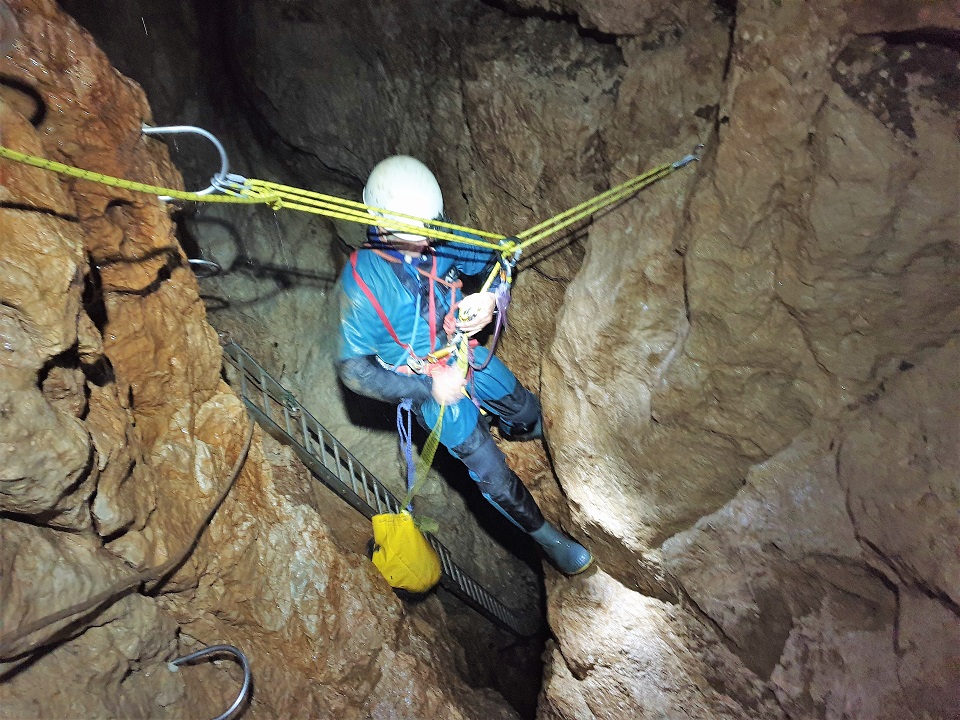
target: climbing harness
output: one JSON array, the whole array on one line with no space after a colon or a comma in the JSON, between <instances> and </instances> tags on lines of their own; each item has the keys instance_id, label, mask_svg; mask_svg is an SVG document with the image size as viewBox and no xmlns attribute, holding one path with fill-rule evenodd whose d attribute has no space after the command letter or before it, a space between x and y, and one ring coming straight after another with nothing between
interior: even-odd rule
<instances>
[{"instance_id":1,"label":"climbing harness","mask_svg":"<svg viewBox=\"0 0 960 720\"><path fill-rule=\"evenodd\" d=\"M438 277L436 273L436 256L433 257L433 266L431 272L427 272L418 267L419 273L430 280L428 301L429 307L428 324L429 328L431 353L422 358L417 356L412 347L400 339L379 302L357 269L357 251L350 255L350 262L353 278L377 314L381 322L395 343L407 352L406 364L408 369L417 374L429 374L437 361L433 354L436 346L436 322L434 281L450 289L450 305L452 314L455 304L455 293L462 285L461 281L449 282ZM372 250L388 262L399 264L399 260L377 249ZM401 283L406 283L405 270L399 269L396 274ZM390 369L404 372L402 366ZM414 287L411 291L418 298L419 294Z\"/></svg>"},{"instance_id":2,"label":"climbing harness","mask_svg":"<svg viewBox=\"0 0 960 720\"><path fill-rule=\"evenodd\" d=\"M177 672L180 665L218 654L226 653L231 655L239 661L242 667L244 675L243 682L239 694L232 704L222 713L212 720L228 720L246 701L252 685L252 672L247 658L243 652L233 645L214 645L199 650L168 662L168 669L172 672Z\"/></svg>"}]
</instances>

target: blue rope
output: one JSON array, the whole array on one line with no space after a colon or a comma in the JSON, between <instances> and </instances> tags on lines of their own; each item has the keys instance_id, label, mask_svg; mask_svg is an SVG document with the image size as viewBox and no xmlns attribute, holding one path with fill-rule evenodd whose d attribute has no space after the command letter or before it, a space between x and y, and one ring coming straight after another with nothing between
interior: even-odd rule
<instances>
[{"instance_id":1,"label":"blue rope","mask_svg":"<svg viewBox=\"0 0 960 720\"><path fill-rule=\"evenodd\" d=\"M502 283L494 290L497 310L494 332L489 354L486 361L481 365L477 366L472 362L473 358L470 358L470 365L473 370L482 370L486 368L495 353L502 331L506 328L507 322L507 312L511 297L510 285L507 283Z\"/></svg>"},{"instance_id":2,"label":"blue rope","mask_svg":"<svg viewBox=\"0 0 960 720\"><path fill-rule=\"evenodd\" d=\"M404 398L398 406L396 419L401 451L405 457L407 469L407 487L408 493L413 487L416 480L416 470L413 458L412 423L412 399ZM406 509L412 513L412 498ZM406 420L404 423L403 411L406 411Z\"/></svg>"}]
</instances>

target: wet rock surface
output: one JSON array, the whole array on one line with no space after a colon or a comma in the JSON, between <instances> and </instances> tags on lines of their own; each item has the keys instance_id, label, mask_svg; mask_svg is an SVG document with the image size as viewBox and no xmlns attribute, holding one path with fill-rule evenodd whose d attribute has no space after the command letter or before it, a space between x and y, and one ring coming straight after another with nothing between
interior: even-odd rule
<instances>
[{"instance_id":1,"label":"wet rock surface","mask_svg":"<svg viewBox=\"0 0 960 720\"><path fill-rule=\"evenodd\" d=\"M705 142L703 159L522 259L502 356L543 399L547 442L503 445L551 519L566 526L596 553L597 569L569 580L545 568L549 639L538 708L531 706L530 649L514 651L470 614L435 598L414 607L401 605L360 555L367 528L338 512L285 449L257 435L243 473L191 558L157 592L127 595L90 624L56 625L5 648L0 716L204 716L226 703L239 678L228 663L166 673L165 660L203 644L232 641L250 652L259 681L252 717L511 717L509 704L539 718L947 718L960 713L960 569L957 565L960 387L958 259L958 14L951 2L644 2L541 0L459 4L259 2L217 10L183 1L161 17L134 3L109 4L119 27L143 28L156 53L136 53L101 26L113 59L144 84L159 116L203 124L225 137L238 170L355 198L370 167L386 153L416 154L437 170L453 218L487 229L515 232ZM0 382L3 633L170 558L190 539L242 445L243 410L219 379L219 353L203 307L286 383L380 476L399 479L392 421L335 387L333 282L356 230L313 218L204 209L184 212L177 242L167 210L147 199L6 164L0 190ZM7 62L0 106L5 145L135 179L178 183L165 149L136 130L150 115L143 97L50 2L11 2L26 39ZM513 602L531 598L538 580L529 568L475 531L457 536L457 554L478 559L471 570ZM452 501L438 476L420 508L456 524L471 514L469 485ZM180 248L218 259L229 272L197 285ZM210 162L170 145L191 184L204 185ZM200 37L219 53L221 73L204 73ZM30 648L50 643L59 648L35 660ZM65 677L54 694L37 677Z\"/></svg>"}]
</instances>

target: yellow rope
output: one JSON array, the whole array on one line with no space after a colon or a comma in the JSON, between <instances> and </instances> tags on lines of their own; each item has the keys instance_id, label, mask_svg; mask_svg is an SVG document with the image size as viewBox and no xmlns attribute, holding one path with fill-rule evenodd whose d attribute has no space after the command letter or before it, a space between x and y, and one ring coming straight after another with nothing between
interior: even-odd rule
<instances>
[{"instance_id":1,"label":"yellow rope","mask_svg":"<svg viewBox=\"0 0 960 720\"><path fill-rule=\"evenodd\" d=\"M159 196L167 196L180 200L205 203L266 204L275 210L287 208L368 225L373 223L390 231L412 233L432 238L478 246L497 251L503 250L500 242L505 236L438 220L423 220L414 216L386 210L331 196L260 180L247 180L241 183L227 181L221 190L226 194L201 194L132 181L86 170L0 146L0 157L63 175L82 179L117 188ZM398 217L426 223L426 227L409 224ZM466 237L449 231L457 231L470 235Z\"/></svg>"},{"instance_id":2,"label":"yellow rope","mask_svg":"<svg viewBox=\"0 0 960 720\"><path fill-rule=\"evenodd\" d=\"M606 191L511 238L504 235L437 220L429 220L291 186L255 179L244 179L243 183L227 181L221 187L222 194L199 194L119 178L74 167L0 146L0 157L64 175L123 189L192 202L246 204L266 204L275 210L285 208L368 225L373 224L394 232L403 232L480 247L496 251L506 258L543 239L557 233L636 192L676 170L677 164L664 164ZM483 288L489 287L499 270L495 267Z\"/></svg>"},{"instance_id":3,"label":"yellow rope","mask_svg":"<svg viewBox=\"0 0 960 720\"><path fill-rule=\"evenodd\" d=\"M607 207L626 198L676 170L682 165L666 163L631 179L538 224L512 238L439 220L430 220L300 188L257 179L227 180L219 185L223 195L204 195L135 182L81 169L0 146L0 156L35 167L119 188L189 201L252 204L268 204L275 210L285 208L366 225L373 223L390 231L402 232L486 248L500 253L503 260L512 258L525 248L561 231ZM491 270L480 291L487 291L503 268L498 264Z\"/></svg>"},{"instance_id":4,"label":"yellow rope","mask_svg":"<svg viewBox=\"0 0 960 720\"><path fill-rule=\"evenodd\" d=\"M259 180L249 180L246 184L268 197L277 197L277 206L368 225L374 224L396 232L406 232L438 239L467 244L497 251L502 251L501 241L505 236L437 220L425 221L417 217L331 196ZM425 222L427 227L404 222L404 218L416 222ZM474 237L465 237L450 231L466 233Z\"/></svg>"},{"instance_id":5,"label":"yellow rope","mask_svg":"<svg viewBox=\"0 0 960 720\"><path fill-rule=\"evenodd\" d=\"M666 163L610 189L599 195L549 219L517 235L523 241L519 246L520 250L525 248L619 201L673 172L677 168L671 163Z\"/></svg>"},{"instance_id":6,"label":"yellow rope","mask_svg":"<svg viewBox=\"0 0 960 720\"><path fill-rule=\"evenodd\" d=\"M185 201L251 204L272 204L274 198L260 195L241 196L236 194L222 195L203 195L117 178L103 174L85 170L46 159L19 152L0 145L0 156L21 163L60 174L83 179L109 186L159 196L168 196Z\"/></svg>"},{"instance_id":7,"label":"yellow rope","mask_svg":"<svg viewBox=\"0 0 960 720\"><path fill-rule=\"evenodd\" d=\"M593 198L542 222L535 226L518 234L516 238L522 242L503 242L498 250L506 257L543 239L559 232L609 206L628 197L678 169L676 164L666 163L616 186ZM500 267L494 267L482 287L482 291L487 291L500 271Z\"/></svg>"},{"instance_id":8,"label":"yellow rope","mask_svg":"<svg viewBox=\"0 0 960 720\"><path fill-rule=\"evenodd\" d=\"M392 217L405 218L423 223L423 218L394 211L389 211L362 203L277 183L254 179L249 179L246 184L253 188L261 189L277 195L286 201L295 202L311 202L318 207L335 206L359 214L365 224L370 224L369 213L387 213ZM493 242L487 244L499 248L499 245L493 245L506 237L504 235L476 229L440 220L429 220L424 222L441 233L441 228L466 232ZM407 226L422 230L419 226ZM458 236L454 236L459 240L463 239Z\"/></svg>"}]
</instances>

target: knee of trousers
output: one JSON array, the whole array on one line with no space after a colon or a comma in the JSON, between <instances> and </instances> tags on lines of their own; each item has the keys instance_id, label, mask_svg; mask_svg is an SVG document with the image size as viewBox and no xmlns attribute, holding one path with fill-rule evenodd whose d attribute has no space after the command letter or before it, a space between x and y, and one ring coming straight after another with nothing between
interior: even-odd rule
<instances>
[{"instance_id":1,"label":"knee of trousers","mask_svg":"<svg viewBox=\"0 0 960 720\"><path fill-rule=\"evenodd\" d=\"M540 402L536 395L524 387L521 383L517 382L513 390L505 396L496 400L485 401L496 414L511 425L524 426L534 426L541 413Z\"/></svg>"},{"instance_id":2,"label":"knee of trousers","mask_svg":"<svg viewBox=\"0 0 960 720\"><path fill-rule=\"evenodd\" d=\"M504 456L485 427L478 426L465 442L453 449L453 453L462 460L470 471L484 497L499 510L526 532L532 532L543 526L544 518L536 502L519 478L509 467Z\"/></svg>"}]
</instances>

